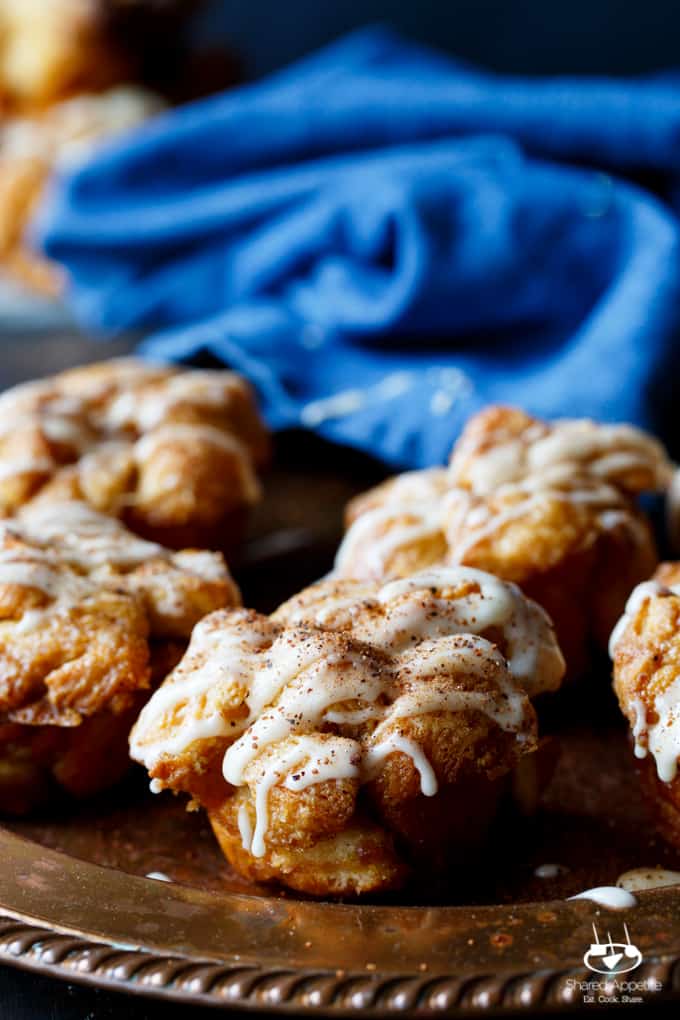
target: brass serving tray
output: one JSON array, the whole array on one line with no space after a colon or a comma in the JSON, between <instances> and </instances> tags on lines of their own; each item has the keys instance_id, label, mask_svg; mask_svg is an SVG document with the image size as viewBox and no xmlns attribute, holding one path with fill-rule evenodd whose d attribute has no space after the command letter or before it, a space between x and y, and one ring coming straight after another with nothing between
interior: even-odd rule
<instances>
[{"instance_id":1,"label":"brass serving tray","mask_svg":"<svg viewBox=\"0 0 680 1020\"><path fill-rule=\"evenodd\" d=\"M193 1003L287 1012L347 1015L357 1011L380 1015L405 1011L472 1013L488 1010L542 1009L583 1004L583 995L575 983L593 977L582 965L583 953L592 940L592 919L606 928L619 925L620 917L582 900L479 907L425 907L333 905L235 893L219 893L141 878L51 851L4 831L0 836L4 864L0 877L0 959L73 981ZM641 893L638 907L624 914L645 959L634 978L650 985L649 995L672 995L680 942L677 929L678 894L672 890Z\"/></svg>"},{"instance_id":2,"label":"brass serving tray","mask_svg":"<svg viewBox=\"0 0 680 1020\"><path fill-rule=\"evenodd\" d=\"M620 942L624 920L644 962L630 975L644 1000L680 996L680 886L638 893L638 906L622 912L566 898L592 886L614 884L620 873L634 867L680 868L680 857L655 837L641 798L623 724L613 703L605 664L592 680L544 706L545 723L562 749L556 771L536 817L522 825L502 819L485 856L437 886L421 874L405 895L371 903L321 903L249 886L228 869L201 814L186 814L179 798L150 796L140 769L116 791L86 806L55 809L53 814L0 826L0 961L73 981L194 1004L295 1014L378 1015L407 1012L469 1014L587 1007L580 983L599 977L585 968L583 958L593 939L592 926ZM341 507L348 496L376 480L376 466L294 437L279 444L277 468L267 483L267 499L238 576L248 603L265 611L326 570L340 527ZM621 995L612 978L602 978L595 996ZM546 862L563 866L556 874L542 878L535 870Z\"/></svg>"}]
</instances>

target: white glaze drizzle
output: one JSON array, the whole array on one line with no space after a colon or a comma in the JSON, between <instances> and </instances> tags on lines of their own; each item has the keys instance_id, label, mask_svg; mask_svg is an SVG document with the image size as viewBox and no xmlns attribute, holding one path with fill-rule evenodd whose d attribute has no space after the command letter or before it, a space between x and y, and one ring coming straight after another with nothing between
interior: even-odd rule
<instances>
[{"instance_id":1,"label":"white glaze drizzle","mask_svg":"<svg viewBox=\"0 0 680 1020\"><path fill-rule=\"evenodd\" d=\"M583 899L592 901L609 909L628 909L637 906L637 900L633 894L627 890L616 886L605 886L592 888L574 896L567 898L570 900L578 900Z\"/></svg>"},{"instance_id":2,"label":"white glaze drizzle","mask_svg":"<svg viewBox=\"0 0 680 1020\"><path fill-rule=\"evenodd\" d=\"M474 636L455 636L420 648L409 662L410 682L451 669L451 662L469 675L488 676L490 662L497 668L494 677L498 686L488 691L447 690L433 684L403 693L392 704L373 735L371 746L363 757L360 744L345 738L332 738L341 744L336 756L329 758L328 737L307 731L323 724L328 706L356 699L357 695L374 699L387 692L390 677L366 670L366 661L344 650L333 656L325 636L307 638L307 647L292 646L290 636L279 637L268 652L270 665L254 676L249 699L251 724L226 751L222 770L226 781L235 786L251 785L255 795L256 826L250 850L257 857L265 853L269 790L287 776L282 785L294 791L316 782L360 776L363 783L375 775L377 765L396 750L409 755L420 775L422 793L431 797L438 790L435 775L422 750L414 742L390 730L398 721L432 712L478 710L493 718L503 729L516 731L520 740L527 699L508 677L505 661L492 644ZM296 780L288 773L306 763L304 779ZM263 756L267 764L261 768Z\"/></svg>"},{"instance_id":3,"label":"white glaze drizzle","mask_svg":"<svg viewBox=\"0 0 680 1020\"><path fill-rule=\"evenodd\" d=\"M632 733L634 740L634 751L635 755L638 759L642 759L646 757L648 750L648 731L647 724L646 707L641 698L634 698L631 706L635 714L635 721L632 729Z\"/></svg>"},{"instance_id":4,"label":"white glaze drizzle","mask_svg":"<svg viewBox=\"0 0 680 1020\"><path fill-rule=\"evenodd\" d=\"M237 823L242 844L244 848L251 848L253 841L253 829L251 821L249 808L247 802L243 801L240 805L237 815Z\"/></svg>"},{"instance_id":5,"label":"white glaze drizzle","mask_svg":"<svg viewBox=\"0 0 680 1020\"><path fill-rule=\"evenodd\" d=\"M425 754L416 742L397 733L389 735L377 744L368 748L364 760L364 765L368 775L377 774L386 758L396 751L408 756L419 774L421 791L424 796L431 797L438 792L438 783L433 769Z\"/></svg>"},{"instance_id":6,"label":"white glaze drizzle","mask_svg":"<svg viewBox=\"0 0 680 1020\"><path fill-rule=\"evenodd\" d=\"M452 636L419 645L416 654L410 653L406 658L410 680L428 680L446 675L452 661L456 661L456 668L469 677L488 678L491 670L495 683L492 689L486 690L447 689L436 683L430 682L400 695L385 713L385 717L374 732L373 739L380 741L382 734L398 720L441 711L456 713L468 710L480 711L496 722L503 730L517 733L519 738L527 704L524 691L512 681L507 669L507 663L494 644L476 635L465 634Z\"/></svg>"},{"instance_id":7,"label":"white glaze drizzle","mask_svg":"<svg viewBox=\"0 0 680 1020\"><path fill-rule=\"evenodd\" d=\"M83 403L72 398L54 397L34 408L24 408L24 399L17 399L14 409L9 398L14 391L8 391L5 395L4 406L0 412L2 416L0 423L0 439L39 427L48 438L80 448L91 442L92 436L83 421L86 409Z\"/></svg>"},{"instance_id":8,"label":"white glaze drizzle","mask_svg":"<svg viewBox=\"0 0 680 1020\"><path fill-rule=\"evenodd\" d=\"M221 555L205 551L186 551L176 553L140 538L127 530L118 520L99 513L81 501L36 501L25 506L16 518L3 523L4 530L28 543L28 548L15 554L5 550L6 557L36 560L55 575L52 583L46 573L41 579L34 571L34 583L51 597L58 588L63 603L68 585L73 590L70 602L77 601L78 597L101 587L123 588L132 595L141 594L145 602L150 600L155 618L162 618L164 627L178 627L182 636L195 614L193 599L196 581L206 585L219 584L228 601L237 594ZM40 625L47 611L47 607L27 611L12 625L18 633L34 630ZM0 571L8 582L22 583L21 571L14 565L11 570ZM76 576L89 578L90 588L75 589L69 578L75 570ZM149 572L137 569L148 564L152 567Z\"/></svg>"},{"instance_id":9,"label":"white glaze drizzle","mask_svg":"<svg viewBox=\"0 0 680 1020\"><path fill-rule=\"evenodd\" d=\"M511 522L530 516L534 509L547 502L568 503L590 507L592 523L602 531L611 530L623 523L636 522L620 492L610 485L571 475L567 466L560 465L543 473L530 476L517 483L500 486L495 490L494 498L508 501L505 509L481 503L461 501L457 511L451 518L446 529L449 542L449 557L452 562L463 562L476 546L498 534ZM462 536L456 535L461 528Z\"/></svg>"},{"instance_id":10,"label":"white glaze drizzle","mask_svg":"<svg viewBox=\"0 0 680 1020\"><path fill-rule=\"evenodd\" d=\"M3 462L0 461L0 483L10 479L20 477L27 474L40 473L50 473L54 467L54 462L50 459L43 457L36 457L34 458L26 458L7 460Z\"/></svg>"},{"instance_id":11,"label":"white glaze drizzle","mask_svg":"<svg viewBox=\"0 0 680 1020\"><path fill-rule=\"evenodd\" d=\"M646 704L641 697L632 698L631 705L634 715L632 730L635 757L643 760L650 752L655 760L658 777L662 782L671 782L676 778L680 751L680 678L676 678L666 689L654 694L651 705ZM613 659L616 654L616 649L626 630L633 622L646 602L653 598L660 598L680 595L680 585L666 586L653 580L639 584L631 593L622 616L614 628L610 639L609 654ZM656 722L650 723L648 715L650 707L656 715Z\"/></svg>"},{"instance_id":12,"label":"white glaze drizzle","mask_svg":"<svg viewBox=\"0 0 680 1020\"><path fill-rule=\"evenodd\" d=\"M68 563L87 569L108 564L126 568L132 568L155 558L169 558L169 552L159 545L142 539L130 532L117 520L94 510L85 502L74 500L37 502L27 505L20 514L19 518L21 530L33 541L57 544L61 554Z\"/></svg>"},{"instance_id":13,"label":"white glaze drizzle","mask_svg":"<svg viewBox=\"0 0 680 1020\"><path fill-rule=\"evenodd\" d=\"M284 749L271 756L269 760L264 755L264 762L258 761L256 766L257 774L252 780L255 796L255 807L256 823L250 846L246 846L255 857L262 857L266 851L265 838L269 823L269 796L271 789L283 780L283 786L290 790L302 790L308 786L330 780L336 781L358 777L357 761L360 757L360 746L354 741L338 737L322 738L317 735L306 734L290 738Z\"/></svg>"},{"instance_id":14,"label":"white glaze drizzle","mask_svg":"<svg viewBox=\"0 0 680 1020\"><path fill-rule=\"evenodd\" d=\"M0 158L5 162L30 160L65 166L80 160L105 138L135 127L150 116L162 109L163 103L156 95L140 88L121 85L101 93L82 93L49 106L37 116L13 117L6 120L0 130Z\"/></svg>"},{"instance_id":15,"label":"white glaze drizzle","mask_svg":"<svg viewBox=\"0 0 680 1020\"><path fill-rule=\"evenodd\" d=\"M18 547L4 545L0 550L0 585L13 585L39 590L50 600L47 606L24 611L20 619L12 623L14 631L19 634L34 632L41 627L49 614L55 610L66 610L83 599L92 595L95 589L89 578L81 576L58 562L57 558L49 550L23 545ZM6 535L16 534L15 530L3 522L1 531Z\"/></svg>"},{"instance_id":16,"label":"white glaze drizzle","mask_svg":"<svg viewBox=\"0 0 680 1020\"><path fill-rule=\"evenodd\" d=\"M31 413L38 409L43 399L51 396L54 392L53 387L49 380L33 380L8 389L0 393L0 421L8 424L13 420L17 420L17 416Z\"/></svg>"},{"instance_id":17,"label":"white glaze drizzle","mask_svg":"<svg viewBox=\"0 0 680 1020\"><path fill-rule=\"evenodd\" d=\"M414 632L425 638L456 634L483 634L487 629L497 628L502 631L508 668L513 677L529 695L558 687L564 673L564 663L555 643L549 619L540 607L526 598L517 586L478 569L459 565L432 568L404 579L399 579L386 583L377 594L377 600L391 609L372 639L378 646L390 649L410 647ZM547 663L538 675L539 651L548 644L554 645L555 653L548 669ZM446 598L441 593L447 589L454 591L462 586L471 586L469 591L454 598ZM423 593L427 593L428 599L423 604Z\"/></svg>"},{"instance_id":18,"label":"white glaze drizzle","mask_svg":"<svg viewBox=\"0 0 680 1020\"><path fill-rule=\"evenodd\" d=\"M647 722L645 726L646 736L646 748L640 737L636 745L636 755L641 758L646 756L647 751L655 758L658 778L667 783L673 781L677 774L678 758L680 754L680 678L677 678L667 689L654 697L653 708L659 718L654 724Z\"/></svg>"},{"instance_id":19,"label":"white glaze drizzle","mask_svg":"<svg viewBox=\"0 0 680 1020\"><path fill-rule=\"evenodd\" d=\"M624 612L612 631L609 641L609 655L611 659L615 659L616 648L624 632L637 615L642 607L648 600L665 592L670 594L671 590L658 582L653 580L643 582L634 588L627 601Z\"/></svg>"},{"instance_id":20,"label":"white glaze drizzle","mask_svg":"<svg viewBox=\"0 0 680 1020\"><path fill-rule=\"evenodd\" d=\"M338 576L350 576L357 557L361 557L361 576L379 579L385 576L392 558L398 551L442 534L442 511L440 502L414 501L397 508L392 504L373 508L360 515L347 531L338 549L334 569Z\"/></svg>"},{"instance_id":21,"label":"white glaze drizzle","mask_svg":"<svg viewBox=\"0 0 680 1020\"><path fill-rule=\"evenodd\" d=\"M226 780L234 786L243 785L246 769L265 749L297 732L307 732L322 724L327 708L360 698L374 702L385 690L387 678L377 670L367 672L365 659L360 655L347 651L329 634L300 635L299 641L292 642L290 635L284 634L270 647L268 659L270 664L254 674L247 699L249 714L246 731L225 753L223 772ZM335 645L338 649L337 654L332 653Z\"/></svg>"},{"instance_id":22,"label":"white glaze drizzle","mask_svg":"<svg viewBox=\"0 0 680 1020\"><path fill-rule=\"evenodd\" d=\"M509 436L504 428L499 429L495 436L484 435L484 443L491 441L489 449L481 450L478 438L462 445L460 452L454 453L452 468L455 481L462 471L472 491L479 495L488 495L502 486L520 481L528 476L539 477L555 466L562 466L572 474L585 470L589 475L615 483L621 476L639 471L651 473L654 487L662 489L667 485L672 469L660 443L642 431L628 425L605 425L582 419L571 420L565 419L546 424L534 422L518 436Z\"/></svg>"},{"instance_id":23,"label":"white glaze drizzle","mask_svg":"<svg viewBox=\"0 0 680 1020\"><path fill-rule=\"evenodd\" d=\"M640 485L636 473L642 473L652 489L661 490L670 482L672 468L660 443L640 430L628 425L600 425L587 420L562 420L552 424L533 422L518 436L510 435L505 427L483 437L484 450L477 435L465 436L453 456L448 477L439 470L407 473L375 493L377 502L357 517L347 531L336 557L336 575L380 578L392 572L395 553L436 537L446 537L451 562L463 562L480 542L492 538L509 523L531 513L545 499L590 505L593 525L605 532L624 523L628 528L641 528L622 492L625 483ZM494 508L482 502L493 495ZM497 504L507 500L504 510Z\"/></svg>"},{"instance_id":24,"label":"white glaze drizzle","mask_svg":"<svg viewBox=\"0 0 680 1020\"><path fill-rule=\"evenodd\" d=\"M290 623L342 628L350 626L353 635L391 653L411 647L414 642L433 637L468 633L481 634L489 628L500 629L510 672L530 696L559 687L564 671L564 662L555 641L551 623L542 608L526 598L517 586L478 569L460 565L433 566L408 578L389 581L369 597L359 601L355 590L341 587L345 582L339 582L337 590L318 585L318 601L292 603L285 618ZM555 653L548 658L540 654L551 646ZM382 614L371 612L377 605L382 607Z\"/></svg>"},{"instance_id":25,"label":"white glaze drizzle","mask_svg":"<svg viewBox=\"0 0 680 1020\"><path fill-rule=\"evenodd\" d=\"M222 684L235 683L245 691L251 680L253 654L269 647L272 637L267 631L250 625L249 614L245 611L235 611L231 628L220 626L223 614L212 614L196 624L184 662L172 673L144 707L131 734L130 745L132 756L151 770L163 756L179 755L199 740L240 734L247 727L248 721L237 705L224 704L220 697Z\"/></svg>"},{"instance_id":26,"label":"white glaze drizzle","mask_svg":"<svg viewBox=\"0 0 680 1020\"><path fill-rule=\"evenodd\" d=\"M232 432L199 422L175 424L164 421L178 404L190 404L199 411L228 412L234 394L245 386L236 373L200 371L180 372L171 368L148 365L141 361L120 359L109 363L106 371L73 370L48 379L17 386L0 394L0 438L36 431L49 441L70 447L72 459L77 459L84 468L89 454L95 464L104 444L118 440L124 442L140 466L144 466L160 447L168 442L207 442L232 453L241 496L247 503L259 499L260 489L248 448ZM28 453L0 459L0 482L31 472L52 473L62 464L43 453L32 457L28 440ZM139 432L151 429L130 448L130 428Z\"/></svg>"},{"instance_id":27,"label":"white glaze drizzle","mask_svg":"<svg viewBox=\"0 0 680 1020\"><path fill-rule=\"evenodd\" d=\"M187 403L207 409L221 411L227 406L233 393L242 389L243 381L234 373L193 370L188 373L171 374L155 385L148 386L141 394L133 389L124 390L112 400L106 411L105 420L109 429L134 428L140 432L147 432L156 428L167 420L178 405Z\"/></svg>"},{"instance_id":28,"label":"white glaze drizzle","mask_svg":"<svg viewBox=\"0 0 680 1020\"><path fill-rule=\"evenodd\" d=\"M62 578L56 567L50 565L47 557L42 558L31 550L16 550L2 549L0 553L0 584L16 585L22 587L27 587L39 590L51 598L56 598L60 595L62 586ZM74 578L74 584L77 585L77 578Z\"/></svg>"},{"instance_id":29,"label":"white glaze drizzle","mask_svg":"<svg viewBox=\"0 0 680 1020\"><path fill-rule=\"evenodd\" d=\"M445 469L433 468L420 471L408 472L393 479L384 492L384 499L358 516L346 533L337 551L334 571L339 576L351 576L356 561L360 556L362 567L361 576L381 579L386 575L391 558L401 549L442 534L442 499L445 495L448 475Z\"/></svg>"}]
</instances>

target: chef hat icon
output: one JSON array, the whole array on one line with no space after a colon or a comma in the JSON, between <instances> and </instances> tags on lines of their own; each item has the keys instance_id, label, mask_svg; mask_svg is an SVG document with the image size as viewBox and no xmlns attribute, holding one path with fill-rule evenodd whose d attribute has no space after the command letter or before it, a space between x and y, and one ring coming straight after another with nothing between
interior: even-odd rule
<instances>
[{"instance_id":1,"label":"chef hat icon","mask_svg":"<svg viewBox=\"0 0 680 1020\"><path fill-rule=\"evenodd\" d=\"M633 944L626 923L623 924L626 942L614 942L610 932L607 932L607 941L601 941L594 923L593 924L593 931L595 939L584 956L584 963L590 969L599 973L608 974L622 973L634 969L642 962L642 955L638 947Z\"/></svg>"}]
</instances>

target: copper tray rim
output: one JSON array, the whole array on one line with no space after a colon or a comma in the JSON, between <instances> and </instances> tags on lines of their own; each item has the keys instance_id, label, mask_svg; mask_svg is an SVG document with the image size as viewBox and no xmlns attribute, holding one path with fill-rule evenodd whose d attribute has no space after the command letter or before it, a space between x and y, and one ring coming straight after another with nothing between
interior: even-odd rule
<instances>
[{"instance_id":1,"label":"copper tray rim","mask_svg":"<svg viewBox=\"0 0 680 1020\"><path fill-rule=\"evenodd\" d=\"M135 876L51 850L0 827L0 962L74 982L188 1004L297 1015L386 1016L407 1012L455 1015L555 1011L582 1006L582 994L572 984L592 977L573 945L589 944L593 918L605 927L630 922L645 944L644 961L634 980L659 983L644 992L655 1000L677 998L680 984L680 926L672 922L680 913L680 886L638 892L638 906L631 911L610 911L590 901L559 900L502 906L394 907L292 900L229 892L221 894ZM347 936L356 960L345 967L337 950ZM458 933L449 953L437 935L453 924ZM519 928L525 939L507 954L503 939ZM568 942L572 947L556 964L553 947Z\"/></svg>"}]
</instances>

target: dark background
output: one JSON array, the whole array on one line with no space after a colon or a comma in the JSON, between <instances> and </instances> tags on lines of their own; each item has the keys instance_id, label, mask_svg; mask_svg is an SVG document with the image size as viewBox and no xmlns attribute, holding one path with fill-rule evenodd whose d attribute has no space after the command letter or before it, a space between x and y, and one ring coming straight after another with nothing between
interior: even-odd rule
<instances>
[{"instance_id":1,"label":"dark background","mask_svg":"<svg viewBox=\"0 0 680 1020\"><path fill-rule=\"evenodd\" d=\"M209 0L196 31L203 39L214 42L217 37L231 41L236 52L243 58L246 74L251 77L266 73L355 28L378 22L389 24L414 39L443 48L456 56L501 71L533 74L590 73L632 74L680 66L680 4L675 0Z\"/></svg>"},{"instance_id":2,"label":"dark background","mask_svg":"<svg viewBox=\"0 0 680 1020\"><path fill-rule=\"evenodd\" d=\"M226 42L241 59L245 77L258 77L353 29L378 22L389 24L414 39L435 45L465 60L504 72L531 74L635 74L680 67L680 2L674 0L431 0L212 0L196 26L196 40L207 43ZM0 1020L160 1020L217 1015L215 1011L169 1005L65 984L23 972L0 968ZM45 373L60 366L49 363L65 344L71 357L75 342L61 337L61 343L24 346L24 356L31 364L21 365L21 345L11 345L13 365L5 365L3 384L34 373L37 352ZM677 1016L677 1005L644 1008L655 1016Z\"/></svg>"}]
</instances>

